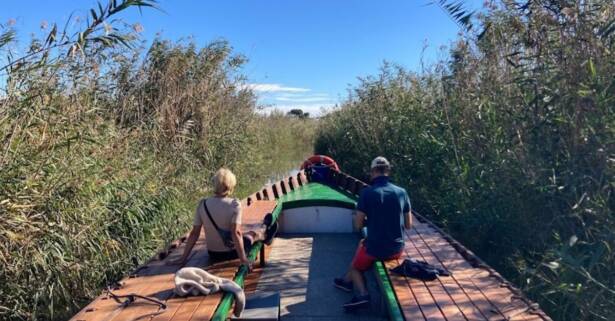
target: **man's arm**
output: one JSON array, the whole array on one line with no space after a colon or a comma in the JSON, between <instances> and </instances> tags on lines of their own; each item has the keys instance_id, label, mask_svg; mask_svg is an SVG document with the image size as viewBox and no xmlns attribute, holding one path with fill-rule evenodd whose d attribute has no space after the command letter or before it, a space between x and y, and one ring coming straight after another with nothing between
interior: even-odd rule
<instances>
[{"instance_id":1,"label":"man's arm","mask_svg":"<svg viewBox=\"0 0 615 321\"><path fill-rule=\"evenodd\" d=\"M194 225L192 229L186 242L186 245L183 253L181 257L177 259L169 261L168 263L173 265L176 264L184 265L187 261L190 254L195 244L199 237L200 231L202 227L202 225L197 225L199 226Z\"/></svg>"},{"instance_id":2,"label":"man's arm","mask_svg":"<svg viewBox=\"0 0 615 321\"><path fill-rule=\"evenodd\" d=\"M412 226L412 216L410 212L406 212L405 214L404 212L404 228L406 229L410 229Z\"/></svg>"},{"instance_id":3,"label":"man's arm","mask_svg":"<svg viewBox=\"0 0 615 321\"><path fill-rule=\"evenodd\" d=\"M361 230L365 225L366 214L363 212L359 210L356 210L356 213L354 219L354 223L355 227L357 230Z\"/></svg>"}]
</instances>

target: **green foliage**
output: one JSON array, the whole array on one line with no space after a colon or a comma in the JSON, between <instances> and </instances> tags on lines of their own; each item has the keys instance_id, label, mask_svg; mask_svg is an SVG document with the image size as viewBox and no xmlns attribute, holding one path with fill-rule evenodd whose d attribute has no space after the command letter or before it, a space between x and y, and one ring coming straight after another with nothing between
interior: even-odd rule
<instances>
[{"instance_id":1,"label":"green foliage","mask_svg":"<svg viewBox=\"0 0 615 321\"><path fill-rule=\"evenodd\" d=\"M461 27L468 31L471 31L473 27L472 19L476 12L467 10L464 6L464 1L460 0L437 0L436 3Z\"/></svg>"},{"instance_id":2,"label":"green foliage","mask_svg":"<svg viewBox=\"0 0 615 321\"><path fill-rule=\"evenodd\" d=\"M309 118L309 116L310 116L308 112L303 112L303 110L301 109L291 109L287 114L287 115L296 117L301 118Z\"/></svg>"},{"instance_id":3,"label":"green foliage","mask_svg":"<svg viewBox=\"0 0 615 321\"><path fill-rule=\"evenodd\" d=\"M145 262L159 249L188 230L195 203L209 192L209 176L220 166L230 167L239 177L238 197L243 196L259 187L271 176L296 166L311 149L315 124L279 115L263 116L257 113L254 94L243 86L240 68L246 59L233 53L228 43L219 40L203 48L188 44L157 40L145 54L133 49L136 36L126 24L105 20L128 7L154 5L151 1L110 1L107 6L99 5L81 31L59 33L55 25L45 39L33 39L30 47L19 59L16 52L7 51L7 64L0 71L5 72L7 81L0 96L0 320L65 320L99 293L104 286L119 279L138 264ZM0 45L13 43L14 31L0 29ZM103 40L114 34L121 38ZM95 26L106 26L107 32Z\"/></svg>"},{"instance_id":4,"label":"green foliage","mask_svg":"<svg viewBox=\"0 0 615 321\"><path fill-rule=\"evenodd\" d=\"M266 116L260 116L259 122L263 123L259 128L259 132L264 141L265 146L269 146L265 152L265 157L262 161L271 169L270 173L269 180L278 180L288 175L290 170L296 170L301 162L313 154L312 149L314 145L314 140L317 123L317 119L303 118L297 118L293 116L286 115L280 111L275 111ZM287 164L292 164L291 168Z\"/></svg>"},{"instance_id":5,"label":"green foliage","mask_svg":"<svg viewBox=\"0 0 615 321\"><path fill-rule=\"evenodd\" d=\"M556 320L609 320L615 312L615 239L614 235L615 183L615 34L607 33L615 17L615 6L612 1L573 2L537 1L518 3L507 1L501 6L492 6L481 17L483 25L489 26L480 37L459 40L451 49L449 58L418 74L387 63L379 75L363 79L340 109L324 118L317 135L316 152L331 155L349 172L365 179L370 159L377 155L389 156L394 166L394 179L411 191L414 208L448 229L453 235L514 282L541 305Z\"/></svg>"}]
</instances>

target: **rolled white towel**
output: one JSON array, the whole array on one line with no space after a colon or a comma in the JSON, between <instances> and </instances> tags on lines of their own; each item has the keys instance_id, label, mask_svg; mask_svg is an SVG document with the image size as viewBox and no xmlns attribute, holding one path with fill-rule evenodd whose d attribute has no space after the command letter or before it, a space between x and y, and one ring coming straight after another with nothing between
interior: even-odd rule
<instances>
[{"instance_id":1,"label":"rolled white towel","mask_svg":"<svg viewBox=\"0 0 615 321\"><path fill-rule=\"evenodd\" d=\"M234 315L239 318L245 307L245 295L243 289L236 283L232 280L218 277L202 269L193 267L186 267L177 271L174 278L175 286L175 293L180 296L193 295L197 295L200 293L206 295L217 292L221 289L221 290L233 293L235 297L235 304Z\"/></svg>"}]
</instances>

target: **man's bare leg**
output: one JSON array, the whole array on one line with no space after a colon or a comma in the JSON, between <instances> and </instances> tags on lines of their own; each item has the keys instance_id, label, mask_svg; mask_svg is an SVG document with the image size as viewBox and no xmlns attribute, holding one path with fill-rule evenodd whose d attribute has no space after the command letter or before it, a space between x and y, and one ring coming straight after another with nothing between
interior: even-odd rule
<instances>
[{"instance_id":1,"label":"man's bare leg","mask_svg":"<svg viewBox=\"0 0 615 321\"><path fill-rule=\"evenodd\" d=\"M365 281L362 272L358 270L351 266L344 278L344 280L348 282L350 281L352 282L355 289L357 289L359 296L363 296L368 294L368 292L365 285Z\"/></svg>"}]
</instances>

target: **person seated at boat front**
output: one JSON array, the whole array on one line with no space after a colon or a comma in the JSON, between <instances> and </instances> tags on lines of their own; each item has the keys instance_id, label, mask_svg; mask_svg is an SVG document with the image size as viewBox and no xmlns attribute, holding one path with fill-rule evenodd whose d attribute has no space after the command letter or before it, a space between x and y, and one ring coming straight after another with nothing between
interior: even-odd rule
<instances>
[{"instance_id":1,"label":"person seated at boat front","mask_svg":"<svg viewBox=\"0 0 615 321\"><path fill-rule=\"evenodd\" d=\"M379 156L372 161L370 174L372 185L362 190L358 200L354 223L359 230L367 226L367 237L360 241L350 267L345 276L334 280L334 285L338 288L347 292L356 290L356 294L349 303L344 304L344 308L355 308L369 304L369 296L362 273L367 270L378 260L390 260L400 258L404 247L403 229L411 228L410 202L407 192L402 188L393 184L388 180L391 168L389 161L385 158Z\"/></svg>"},{"instance_id":2,"label":"person seated at boat front","mask_svg":"<svg viewBox=\"0 0 615 321\"><path fill-rule=\"evenodd\" d=\"M211 261L215 262L238 259L240 263L251 269L252 265L247 256L253 244L258 241L263 241L267 244L270 244L277 229L277 222L271 223L271 215L265 218L264 231L249 231L245 233L241 232L242 216L242 210L241 203L235 198L229 197L233 192L237 182L235 175L229 170L225 168L220 168L211 179L214 186L214 197L207 198L200 201L197 207L193 222L193 227L186 242L186 246L182 256L169 263L184 265L187 261L191 251L199 236L201 227L204 227L207 247Z\"/></svg>"}]
</instances>

